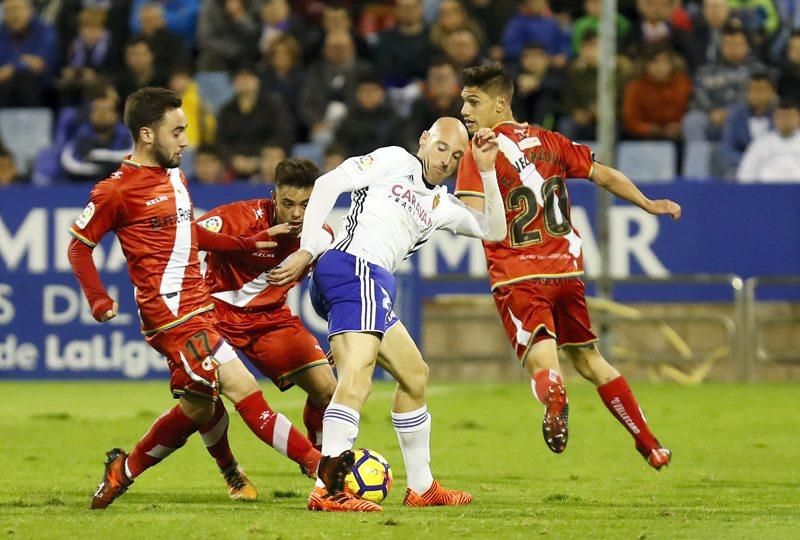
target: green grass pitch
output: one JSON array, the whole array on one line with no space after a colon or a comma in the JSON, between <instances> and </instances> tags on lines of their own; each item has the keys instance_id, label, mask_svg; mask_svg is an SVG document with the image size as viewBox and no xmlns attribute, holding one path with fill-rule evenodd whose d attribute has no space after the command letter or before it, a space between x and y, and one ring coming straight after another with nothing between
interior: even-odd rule
<instances>
[{"instance_id":1,"label":"green grass pitch","mask_svg":"<svg viewBox=\"0 0 800 540\"><path fill-rule=\"evenodd\" d=\"M800 387L796 384L708 384L696 387L642 383L633 385L654 431L674 452L673 466L657 474L634 451L631 438L608 414L591 386L579 380L569 383L571 408L569 445L564 455L552 455L543 443L540 430L541 412L526 384L432 384L428 402L433 418L432 462L435 475L447 485L472 491L473 505L456 508L406 509L401 505L405 480L400 450L388 416L392 387L386 383L377 384L363 414L358 444L380 451L394 467L395 485L380 514L319 514L304 509L311 482L300 475L296 466L256 440L233 413L230 436L236 456L260 491L259 502L248 504L229 501L222 480L197 436L186 447L140 477L129 491L104 512L86 511L89 496L101 477L103 452L116 445L129 449L160 412L172 404L165 383L0 383L0 536L7 538L387 538L529 538L533 537L608 538L800 538ZM281 394L264 384L269 402L301 426L303 396L298 389Z\"/></svg>"}]
</instances>

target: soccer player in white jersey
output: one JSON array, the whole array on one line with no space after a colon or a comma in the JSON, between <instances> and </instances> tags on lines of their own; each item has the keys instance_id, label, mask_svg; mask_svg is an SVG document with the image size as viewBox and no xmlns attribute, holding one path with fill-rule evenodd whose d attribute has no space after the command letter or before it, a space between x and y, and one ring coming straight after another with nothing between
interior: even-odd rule
<instances>
[{"instance_id":1,"label":"soccer player in white jersey","mask_svg":"<svg viewBox=\"0 0 800 540\"><path fill-rule=\"evenodd\" d=\"M405 461L408 485L403 504L414 507L469 504L473 496L466 492L445 489L433 478L429 464L431 420L424 400L429 370L412 338L392 310L396 291L393 271L439 228L488 241L502 241L506 234L503 206L494 169L497 147L492 130L482 130L475 135L475 153L486 194L485 214L468 209L439 184L454 173L470 139L464 125L456 118L441 118L419 137L420 148L415 156L399 147L383 147L370 154L352 158L317 180L305 213L300 249L268 278L278 284L294 280L312 260L311 236L305 232L319 230L341 192L353 191L350 211L343 220L332 247L319 259L312 278L312 300L318 313L328 320L329 339L338 374L338 385L323 420L323 454L318 471L319 479L308 500L308 509L331 511L379 511L382 507L365 500L358 508L345 504L350 496L342 491L341 468L353 466L353 446L358 435L360 411L371 390L371 379L376 361L398 381L391 414Z\"/></svg>"}]
</instances>

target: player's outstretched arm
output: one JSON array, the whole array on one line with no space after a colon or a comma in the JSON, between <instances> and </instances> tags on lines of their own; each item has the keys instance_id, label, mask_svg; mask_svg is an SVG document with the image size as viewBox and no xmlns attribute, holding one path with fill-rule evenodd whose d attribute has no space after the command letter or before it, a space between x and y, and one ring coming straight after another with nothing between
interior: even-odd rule
<instances>
[{"instance_id":1,"label":"player's outstretched arm","mask_svg":"<svg viewBox=\"0 0 800 540\"><path fill-rule=\"evenodd\" d=\"M599 186L604 188L618 197L628 201L648 212L655 215L668 215L674 219L679 219L681 215L681 206L669 199L652 200L646 197L626 175L620 171L599 163L594 163L591 179Z\"/></svg>"},{"instance_id":2,"label":"player's outstretched arm","mask_svg":"<svg viewBox=\"0 0 800 540\"><path fill-rule=\"evenodd\" d=\"M284 285L298 280L308 266L320 253L319 231L323 228L324 221L333 208L339 196L346 191L353 191L355 187L353 182L340 167L322 176L316 181L305 212L299 250L291 255L280 265L268 273L267 278L273 285Z\"/></svg>"},{"instance_id":3,"label":"player's outstretched arm","mask_svg":"<svg viewBox=\"0 0 800 540\"><path fill-rule=\"evenodd\" d=\"M72 239L68 251L68 256L73 272L81 287L90 305L93 317L99 322L105 322L115 317L118 312L118 303L109 297L103 285L92 257L92 248L77 239Z\"/></svg>"},{"instance_id":4,"label":"player's outstretched arm","mask_svg":"<svg viewBox=\"0 0 800 540\"><path fill-rule=\"evenodd\" d=\"M241 236L234 236L222 233L212 232L201 225L196 221L194 224L194 229L197 236L199 250L213 252L253 251L274 248L279 244L271 239L276 235L291 233L291 226L288 224L279 224L265 231L262 231L255 235L247 237Z\"/></svg>"}]
</instances>

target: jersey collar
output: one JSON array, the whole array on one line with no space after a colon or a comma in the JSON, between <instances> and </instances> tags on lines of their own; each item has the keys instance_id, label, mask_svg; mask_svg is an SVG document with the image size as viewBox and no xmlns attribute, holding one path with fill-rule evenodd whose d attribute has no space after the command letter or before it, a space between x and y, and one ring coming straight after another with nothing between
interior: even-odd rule
<instances>
[{"instance_id":1,"label":"jersey collar","mask_svg":"<svg viewBox=\"0 0 800 540\"><path fill-rule=\"evenodd\" d=\"M414 155L414 156L420 164L421 165L422 173L421 178L423 183L426 187L427 189L432 190L436 188L436 186L428 182L425 177L426 170L424 162L415 154Z\"/></svg>"}]
</instances>

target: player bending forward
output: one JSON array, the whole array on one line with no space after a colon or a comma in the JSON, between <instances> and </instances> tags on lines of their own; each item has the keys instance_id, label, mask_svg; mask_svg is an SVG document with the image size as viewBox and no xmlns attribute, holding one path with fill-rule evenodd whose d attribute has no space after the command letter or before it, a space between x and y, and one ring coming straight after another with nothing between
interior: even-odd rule
<instances>
[{"instance_id":1,"label":"player bending forward","mask_svg":"<svg viewBox=\"0 0 800 540\"><path fill-rule=\"evenodd\" d=\"M107 321L117 315L117 305L105 291L92 258L92 250L107 232L115 231L126 257L144 333L149 344L166 357L171 373L170 389L180 403L162 414L128 455L118 448L108 452L104 477L94 494L91 509L104 509L129 488L135 478L185 444L188 437L198 430L226 478L232 497L254 499L257 494L234 460L227 439L228 416L219 395L220 391L236 404L236 409L255 435L270 446L288 450L289 457L313 474L318 464L320 452L282 416L269 408L254 378L215 328L216 320L210 311L214 307L200 272L197 254L198 240L208 249L234 251L276 246L275 242L258 242L269 235L262 233L251 239L212 234L192 225L192 204L180 166L182 150L187 146L186 121L178 95L161 88L146 88L134 93L126 100L124 118L134 140L133 154L107 179L98 183L92 191L89 204L69 230L74 237L69 249L70 263L98 321Z\"/></svg>"},{"instance_id":2,"label":"player bending forward","mask_svg":"<svg viewBox=\"0 0 800 540\"><path fill-rule=\"evenodd\" d=\"M344 510L379 511L382 507L369 501L347 502L353 498L342 491L341 471L353 466L353 446L358 436L360 411L369 393L376 359L397 381L391 415L405 461L408 485L404 501L405 506L463 505L472 501L469 493L446 489L434 480L429 466L431 419L424 401L429 370L410 335L392 310L396 291L393 273L402 261L421 246L438 228L497 242L505 236L502 202L494 173L494 159L498 153L490 129L475 135L481 143L475 154L483 174L482 187L487 195L486 214L468 209L439 184L453 173L469 142L467 131L457 118L441 118L419 138L420 148L415 157L399 147L381 148L368 155L347 159L343 164L317 181L306 212L300 250L281 268L274 270L268 277L278 283L296 279L312 259L316 234L341 192L353 191L349 213L342 221L332 248L320 257L312 278L312 300L318 313L328 320L329 338L338 374L337 388L323 418L323 447L317 484L308 500L309 510Z\"/></svg>"},{"instance_id":3,"label":"player bending forward","mask_svg":"<svg viewBox=\"0 0 800 540\"><path fill-rule=\"evenodd\" d=\"M213 209L195 221L198 225L212 232L238 236L252 236L269 229L278 245L271 250L212 253L206 258L207 268L205 279L210 289L218 322L217 328L228 342L246 356L260 372L271 379L278 388L284 391L296 384L308 393L303 416L309 440L319 448L321 441L323 415L337 384L326 356L315 338L285 304L288 291L298 282L272 287L266 279L266 274L299 248L304 214L315 182L320 172L311 161L289 159L277 164L273 199L258 199L236 202ZM318 229L316 252L322 253L330 244L334 235L328 226Z\"/></svg>"},{"instance_id":4,"label":"player bending forward","mask_svg":"<svg viewBox=\"0 0 800 540\"><path fill-rule=\"evenodd\" d=\"M605 360L596 347L597 338L591 330L584 293L581 238L570 222L570 206L565 180L569 178L586 178L652 214L680 218L681 207L670 200L650 200L621 172L593 161L591 150L586 146L574 143L557 133L515 121L510 110L514 85L498 63L463 70L463 117L470 132L492 127L500 150L495 168L506 210L508 237L501 243L484 243L493 296L508 336L522 364L530 374L533 393L546 407L542 426L545 442L554 453L563 452L568 442L568 400L559 370L557 347L561 348L581 375L595 384L606 407L634 437L637 449L654 469L670 464L671 454L652 434L626 380ZM485 206L485 196L481 180L483 174L478 150L473 146L460 162L455 193L466 204L479 212Z\"/></svg>"}]
</instances>

